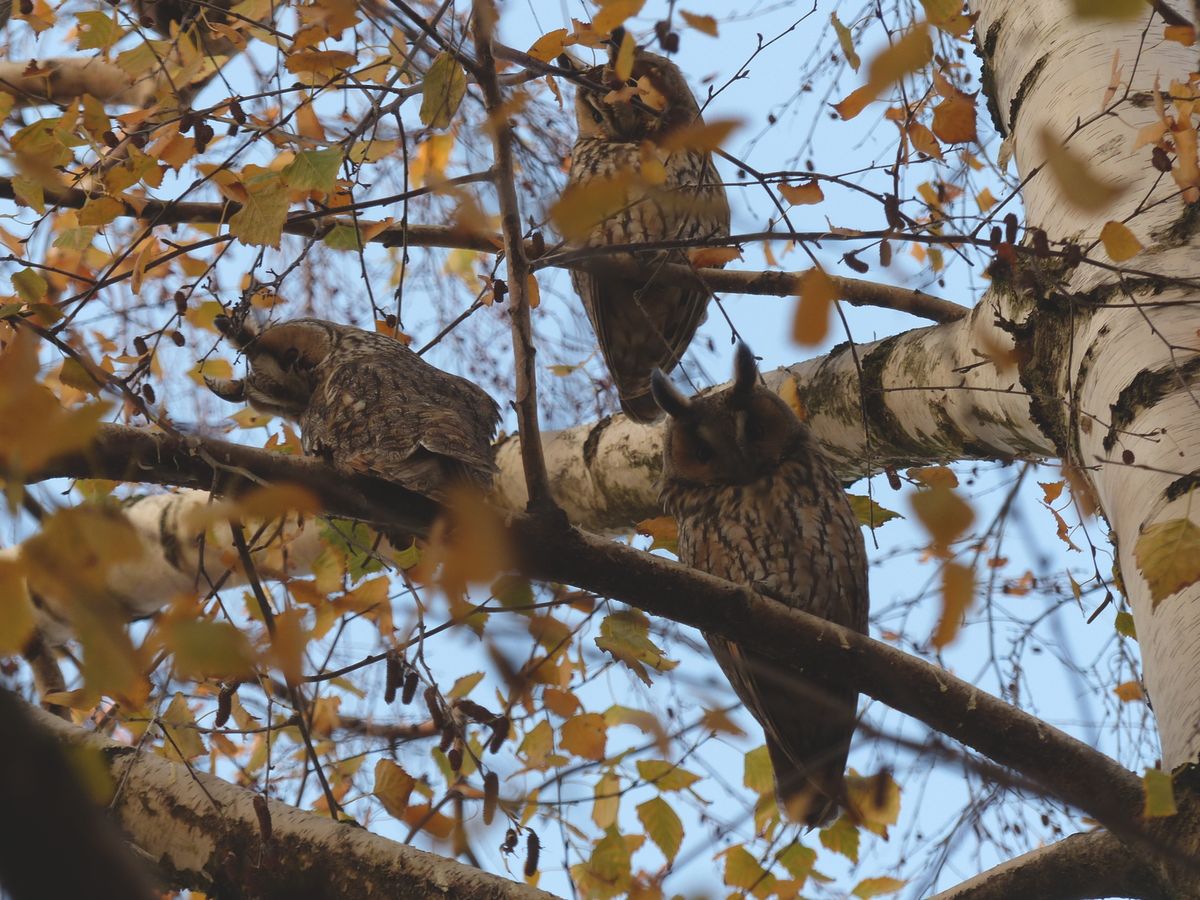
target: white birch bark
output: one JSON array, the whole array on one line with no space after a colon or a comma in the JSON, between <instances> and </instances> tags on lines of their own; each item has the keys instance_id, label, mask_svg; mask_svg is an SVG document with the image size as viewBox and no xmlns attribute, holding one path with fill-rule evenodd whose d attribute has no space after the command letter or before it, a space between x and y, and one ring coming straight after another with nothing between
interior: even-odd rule
<instances>
[{"instance_id":1,"label":"white birch bark","mask_svg":"<svg viewBox=\"0 0 1200 900\"><path fill-rule=\"evenodd\" d=\"M1200 737L1200 584L1194 584L1155 605L1132 553L1140 533L1154 524L1183 517L1200 523L1200 509L1190 501L1186 477L1200 468L1200 401L1194 388L1200 320L1196 286L1173 284L1165 279L1200 276L1194 224L1173 180L1150 166L1150 147L1133 148L1138 129L1157 120L1152 101L1157 76L1165 90L1173 78L1184 82L1195 66L1195 50L1162 39L1161 19L1156 18L1141 44L1146 17L1118 24L1082 21L1067 2L980 0L976 29L988 52L996 102L1013 145L1019 174L1024 178L1046 162L1039 136L1044 127L1061 137L1101 108L1115 53L1120 52L1122 79L1141 100L1083 127L1068 145L1099 178L1125 187L1116 201L1090 213L1066 201L1060 185L1044 167L1022 191L1029 225L1043 228L1052 239L1076 238L1087 247L1109 220L1124 221L1148 249L1122 265L1145 274L1131 276L1133 291L1120 293L1113 272L1082 265L1068 286L1077 296L1087 291L1110 304L1092 314L1081 308L1063 332L1058 369L1044 386L1070 405L1060 452L1086 468L1113 534L1126 593L1131 603L1167 768L1196 760ZM1133 463L1122 463L1124 450L1133 454ZM1099 247L1090 253L1106 261Z\"/></svg>"},{"instance_id":2,"label":"white birch bark","mask_svg":"<svg viewBox=\"0 0 1200 900\"><path fill-rule=\"evenodd\" d=\"M350 897L438 897L534 900L553 897L543 891L380 836L362 828L268 799L269 833L264 833L263 818L255 807L256 793L206 773L196 772L152 752L142 751L69 724L41 710L30 710L40 725L69 747L91 749L108 770L116 793L108 808L129 841L143 853L169 885L223 889L268 883L276 894L287 893L283 885L291 885L294 896Z\"/></svg>"}]
</instances>

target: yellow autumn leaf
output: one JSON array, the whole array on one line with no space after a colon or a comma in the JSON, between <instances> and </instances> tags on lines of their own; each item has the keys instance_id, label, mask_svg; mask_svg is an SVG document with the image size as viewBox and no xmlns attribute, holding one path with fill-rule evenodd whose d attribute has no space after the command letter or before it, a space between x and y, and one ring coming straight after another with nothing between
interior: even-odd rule
<instances>
[{"instance_id":1,"label":"yellow autumn leaf","mask_svg":"<svg viewBox=\"0 0 1200 900\"><path fill-rule=\"evenodd\" d=\"M170 623L164 627L164 646L174 654L176 672L182 678L218 677L227 680L249 679L254 675L254 652L249 640L236 626L228 622L185 620Z\"/></svg>"},{"instance_id":2,"label":"yellow autumn leaf","mask_svg":"<svg viewBox=\"0 0 1200 900\"><path fill-rule=\"evenodd\" d=\"M849 28L841 22L836 13L832 12L830 17L831 23L835 31L840 47L847 62L854 71L858 70L861 64L860 58L855 50L852 35Z\"/></svg>"},{"instance_id":3,"label":"yellow autumn leaf","mask_svg":"<svg viewBox=\"0 0 1200 900\"><path fill-rule=\"evenodd\" d=\"M918 122L912 122L905 130L907 135L913 146L917 151L939 160L943 159L943 154L940 146L932 131L924 125Z\"/></svg>"},{"instance_id":4,"label":"yellow autumn leaf","mask_svg":"<svg viewBox=\"0 0 1200 900\"><path fill-rule=\"evenodd\" d=\"M1100 238L1109 257L1115 262L1122 262L1135 256L1145 248L1128 227L1122 223L1110 220L1101 229Z\"/></svg>"},{"instance_id":5,"label":"yellow autumn leaf","mask_svg":"<svg viewBox=\"0 0 1200 900\"><path fill-rule=\"evenodd\" d=\"M1146 768L1144 772L1143 783L1145 794L1145 800L1143 814L1146 818L1166 817L1175 815L1178 811L1174 795L1172 775L1162 770Z\"/></svg>"},{"instance_id":6,"label":"yellow autumn leaf","mask_svg":"<svg viewBox=\"0 0 1200 900\"><path fill-rule=\"evenodd\" d=\"M727 263L736 259L740 259L742 255L740 250L735 247L703 247L689 249L687 253L689 262L697 268L714 267L722 267Z\"/></svg>"},{"instance_id":7,"label":"yellow autumn leaf","mask_svg":"<svg viewBox=\"0 0 1200 900\"><path fill-rule=\"evenodd\" d=\"M657 796L636 807L638 818L647 834L667 859L668 863L673 862L680 848L684 834L683 824L676 812L664 798Z\"/></svg>"},{"instance_id":8,"label":"yellow autumn leaf","mask_svg":"<svg viewBox=\"0 0 1200 900\"><path fill-rule=\"evenodd\" d=\"M594 788L594 798L592 814L592 820L600 829L607 829L616 823L621 794L620 789L620 777L609 769L598 779Z\"/></svg>"},{"instance_id":9,"label":"yellow autumn leaf","mask_svg":"<svg viewBox=\"0 0 1200 900\"><path fill-rule=\"evenodd\" d=\"M681 10L680 14L685 23L692 28L712 37L718 37L718 28L716 19L710 15L693 14L685 10Z\"/></svg>"},{"instance_id":10,"label":"yellow autumn leaf","mask_svg":"<svg viewBox=\"0 0 1200 900\"><path fill-rule=\"evenodd\" d=\"M1145 13L1145 0L1073 0L1072 5L1074 14L1083 19L1131 19L1136 18Z\"/></svg>"},{"instance_id":11,"label":"yellow autumn leaf","mask_svg":"<svg viewBox=\"0 0 1200 900\"><path fill-rule=\"evenodd\" d=\"M961 626L963 616L973 600L974 582L974 572L970 567L947 561L942 570L942 608L940 618L931 639L932 644L938 649L942 649L955 638Z\"/></svg>"},{"instance_id":12,"label":"yellow autumn leaf","mask_svg":"<svg viewBox=\"0 0 1200 900\"><path fill-rule=\"evenodd\" d=\"M623 25L627 19L639 13L644 5L645 0L601 0L601 8L593 17L591 25L597 33L607 36L617 27Z\"/></svg>"},{"instance_id":13,"label":"yellow autumn leaf","mask_svg":"<svg viewBox=\"0 0 1200 900\"><path fill-rule=\"evenodd\" d=\"M356 65L357 58L353 53L337 50L315 51L306 50L291 53L287 56L285 65L288 71L297 74L311 75L322 79L334 77Z\"/></svg>"},{"instance_id":14,"label":"yellow autumn leaf","mask_svg":"<svg viewBox=\"0 0 1200 900\"><path fill-rule=\"evenodd\" d=\"M826 273L818 268L813 268L798 276L796 290L800 297L793 323L793 338L798 344L811 345L819 344L828 334L830 316L834 302L839 298L836 286Z\"/></svg>"},{"instance_id":15,"label":"yellow autumn leaf","mask_svg":"<svg viewBox=\"0 0 1200 900\"><path fill-rule=\"evenodd\" d=\"M1139 700L1143 698L1144 694L1140 683L1135 680L1130 680L1117 685L1113 690L1115 695L1123 702L1131 702Z\"/></svg>"},{"instance_id":16,"label":"yellow autumn leaf","mask_svg":"<svg viewBox=\"0 0 1200 900\"><path fill-rule=\"evenodd\" d=\"M24 649L35 628L35 612L26 581L24 568L19 562L11 560L0 560L0 656L19 654Z\"/></svg>"},{"instance_id":17,"label":"yellow autumn leaf","mask_svg":"<svg viewBox=\"0 0 1200 900\"><path fill-rule=\"evenodd\" d=\"M779 191L783 198L793 205L804 205L821 203L825 198L823 192L818 181L814 180L800 185L779 184Z\"/></svg>"},{"instance_id":18,"label":"yellow autumn leaf","mask_svg":"<svg viewBox=\"0 0 1200 900\"><path fill-rule=\"evenodd\" d=\"M607 729L603 716L596 713L586 713L572 718L563 724L560 733L560 747L578 756L598 761L604 759L606 747Z\"/></svg>"},{"instance_id":19,"label":"yellow autumn leaf","mask_svg":"<svg viewBox=\"0 0 1200 900\"><path fill-rule=\"evenodd\" d=\"M898 892L907 885L907 881L888 876L881 876L863 879L853 890L851 896L865 900Z\"/></svg>"},{"instance_id":20,"label":"yellow autumn leaf","mask_svg":"<svg viewBox=\"0 0 1200 900\"><path fill-rule=\"evenodd\" d=\"M1195 26L1188 24L1183 25L1168 25L1164 27L1163 36L1165 40L1178 42L1184 46L1192 46L1196 40L1196 31Z\"/></svg>"},{"instance_id":21,"label":"yellow autumn leaf","mask_svg":"<svg viewBox=\"0 0 1200 900\"><path fill-rule=\"evenodd\" d=\"M911 499L911 504L918 519L932 537L932 549L935 554L944 557L948 556L951 544L962 536L974 521L975 514L971 507L949 487L938 486L915 493Z\"/></svg>"},{"instance_id":22,"label":"yellow autumn leaf","mask_svg":"<svg viewBox=\"0 0 1200 900\"><path fill-rule=\"evenodd\" d=\"M435 59L427 71L423 85L422 101L419 114L422 123L436 130L443 130L449 127L466 92L466 74L459 62L449 52L443 51Z\"/></svg>"},{"instance_id":23,"label":"yellow autumn leaf","mask_svg":"<svg viewBox=\"0 0 1200 900\"><path fill-rule=\"evenodd\" d=\"M613 64L613 71L617 79L622 83L631 78L636 50L636 42L631 32L626 32L623 37Z\"/></svg>"},{"instance_id":24,"label":"yellow autumn leaf","mask_svg":"<svg viewBox=\"0 0 1200 900\"><path fill-rule=\"evenodd\" d=\"M620 172L610 178L600 178L567 186L550 208L549 213L551 221L568 240L580 240L587 236L597 224L606 220L628 205L627 193L634 180L631 172Z\"/></svg>"},{"instance_id":25,"label":"yellow autumn leaf","mask_svg":"<svg viewBox=\"0 0 1200 900\"><path fill-rule=\"evenodd\" d=\"M528 55L542 62L548 63L554 60L564 51L565 47L573 43L568 32L565 28L559 28L546 33L537 39L527 51Z\"/></svg>"},{"instance_id":26,"label":"yellow autumn leaf","mask_svg":"<svg viewBox=\"0 0 1200 900\"><path fill-rule=\"evenodd\" d=\"M1135 543L1134 556L1139 571L1148 584L1154 609L1164 599L1200 581L1200 528L1188 518L1180 518L1154 524L1144 529Z\"/></svg>"},{"instance_id":27,"label":"yellow autumn leaf","mask_svg":"<svg viewBox=\"0 0 1200 900\"><path fill-rule=\"evenodd\" d=\"M403 820L408 806L409 798L416 784L416 780L400 766L390 760L382 759L376 763L374 774L374 785L372 793L381 803L386 811L395 818Z\"/></svg>"},{"instance_id":28,"label":"yellow autumn leaf","mask_svg":"<svg viewBox=\"0 0 1200 900\"><path fill-rule=\"evenodd\" d=\"M707 122L697 121L668 133L658 144L661 150L669 153L684 149L710 152L719 149L724 140L743 122L739 119L720 119Z\"/></svg>"},{"instance_id":29,"label":"yellow autumn leaf","mask_svg":"<svg viewBox=\"0 0 1200 900\"><path fill-rule=\"evenodd\" d=\"M881 52L868 65L867 83L853 92L834 107L843 119L852 119L883 92L907 75L920 70L932 60L933 48L929 30L925 23L918 23L903 36Z\"/></svg>"},{"instance_id":30,"label":"yellow autumn leaf","mask_svg":"<svg viewBox=\"0 0 1200 900\"><path fill-rule=\"evenodd\" d=\"M241 208L229 219L229 232L245 244L253 246L269 246L278 249L289 206L289 185L279 173L261 171L253 173L242 183L247 193Z\"/></svg>"},{"instance_id":31,"label":"yellow autumn leaf","mask_svg":"<svg viewBox=\"0 0 1200 900\"><path fill-rule=\"evenodd\" d=\"M985 187L976 195L976 202L981 212L986 212L996 204L996 200L990 189Z\"/></svg>"},{"instance_id":32,"label":"yellow autumn leaf","mask_svg":"<svg viewBox=\"0 0 1200 900\"><path fill-rule=\"evenodd\" d=\"M176 692L171 702L159 719L159 724L168 738L162 748L163 755L169 758L185 761L204 754L207 750L196 728L196 721L182 693Z\"/></svg>"},{"instance_id":33,"label":"yellow autumn leaf","mask_svg":"<svg viewBox=\"0 0 1200 900\"><path fill-rule=\"evenodd\" d=\"M972 97L957 91L933 108L932 130L939 139L947 143L963 143L977 140L975 103Z\"/></svg>"},{"instance_id":34,"label":"yellow autumn leaf","mask_svg":"<svg viewBox=\"0 0 1200 900\"><path fill-rule=\"evenodd\" d=\"M1074 153L1058 139L1050 129L1044 127L1040 134L1041 149L1049 169L1067 201L1084 212L1096 212L1106 207L1124 192L1124 187L1103 181L1096 177L1084 160Z\"/></svg>"}]
</instances>

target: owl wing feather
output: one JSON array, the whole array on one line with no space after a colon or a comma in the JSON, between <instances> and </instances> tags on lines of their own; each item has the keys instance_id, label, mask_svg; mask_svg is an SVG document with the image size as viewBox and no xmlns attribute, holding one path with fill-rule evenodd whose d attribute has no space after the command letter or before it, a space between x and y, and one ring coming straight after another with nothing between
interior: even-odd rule
<instances>
[{"instance_id":1,"label":"owl wing feather","mask_svg":"<svg viewBox=\"0 0 1200 900\"><path fill-rule=\"evenodd\" d=\"M660 413L649 392L650 374L656 368L668 373L675 368L705 317L710 294L706 289L657 283L652 274L644 280L610 277L594 271L572 270L572 281L582 300L626 414L638 421L654 421ZM722 236L729 232L729 207L709 154L683 150L670 154L664 164L666 182L655 187L629 190L628 205L596 225L583 243L588 247ZM642 150L639 144L590 138L579 139L573 150L570 183L582 184L628 172L641 174ZM686 262L686 255L677 251L656 256L672 262Z\"/></svg>"},{"instance_id":2,"label":"owl wing feather","mask_svg":"<svg viewBox=\"0 0 1200 900\"><path fill-rule=\"evenodd\" d=\"M499 408L481 389L465 380L435 369L414 356L367 354L334 363L314 392L301 424L305 451L328 457L340 469L394 481L409 489L439 497L448 480L466 478L487 489L495 466L491 454L491 439L499 419Z\"/></svg>"}]
</instances>

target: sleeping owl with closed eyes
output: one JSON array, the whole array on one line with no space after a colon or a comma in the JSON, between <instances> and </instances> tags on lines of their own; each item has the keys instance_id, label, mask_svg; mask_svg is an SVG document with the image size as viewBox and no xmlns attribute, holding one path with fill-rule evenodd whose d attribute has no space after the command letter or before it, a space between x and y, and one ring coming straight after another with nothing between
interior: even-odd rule
<instances>
[{"instance_id":1,"label":"sleeping owl with closed eyes","mask_svg":"<svg viewBox=\"0 0 1200 900\"><path fill-rule=\"evenodd\" d=\"M216 319L217 328L244 353L249 367L245 379L205 378L208 388L225 401L249 403L254 409L290 420L299 425L304 453L322 458L346 474L375 476L441 501L454 486L466 484L487 491L495 469L490 445L499 421L499 407L480 387L465 379L433 367L400 341L385 335L314 318L299 318L270 326L261 331L222 315Z\"/></svg>"}]
</instances>

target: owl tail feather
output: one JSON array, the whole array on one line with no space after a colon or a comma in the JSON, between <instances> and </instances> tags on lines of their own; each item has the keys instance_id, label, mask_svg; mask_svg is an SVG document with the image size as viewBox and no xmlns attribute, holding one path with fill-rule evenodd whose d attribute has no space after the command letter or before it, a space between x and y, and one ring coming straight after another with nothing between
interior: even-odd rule
<instances>
[{"instance_id":1,"label":"owl tail feather","mask_svg":"<svg viewBox=\"0 0 1200 900\"><path fill-rule=\"evenodd\" d=\"M664 415L650 392L648 381L643 392L636 394L629 394L621 393L619 398L622 411L631 419L640 423L652 423Z\"/></svg>"},{"instance_id":2,"label":"owl tail feather","mask_svg":"<svg viewBox=\"0 0 1200 900\"><path fill-rule=\"evenodd\" d=\"M844 757L807 770L797 768L794 758L775 741L768 737L767 748L775 772L777 801L781 812L788 820L805 824L808 828L828 826L833 820L844 803L845 790L844 779Z\"/></svg>"}]
</instances>

